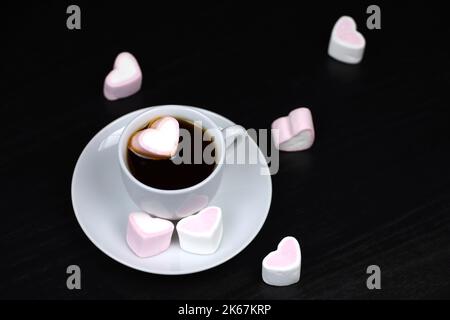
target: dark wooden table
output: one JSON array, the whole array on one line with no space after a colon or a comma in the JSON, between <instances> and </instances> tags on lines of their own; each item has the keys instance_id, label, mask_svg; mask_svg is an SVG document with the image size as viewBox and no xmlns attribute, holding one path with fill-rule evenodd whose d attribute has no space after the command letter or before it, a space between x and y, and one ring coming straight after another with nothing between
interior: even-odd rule
<instances>
[{"instance_id":1,"label":"dark wooden table","mask_svg":"<svg viewBox=\"0 0 450 320\"><path fill-rule=\"evenodd\" d=\"M81 4L82 30L69 32L66 27L66 8L71 3L38 4L10 7L3 12L1 71L3 79L1 105L3 141L0 163L1 188L0 259L0 298L59 298L244 299L450 298L450 67L449 24L443 7L382 4L382 30L368 30L365 26L367 3L327 2L292 6L275 4L246 7L232 2L216 2L205 5L174 5L160 6L123 3ZM143 273L123 266L100 252L85 236L75 218L70 198L71 177L79 154L94 134L114 119L139 108L162 104L179 104L203 107L219 113L248 128L269 128L272 121L296 107L307 106L312 110L317 132L316 144L307 152L281 154L279 172L273 178L273 197L269 216L261 232L243 252L223 265L208 271L184 276L162 276ZM271 288L261 281L260 261L284 235L295 235L301 242L303 257L301 284L284 288ZM354 17L367 40L367 50L363 62L356 66L344 65L329 58L326 53L331 28L338 17L346 13ZM132 52L140 62L144 75L143 89L133 97L110 103L102 95L103 81L116 55L125 50ZM80 265L82 272L82 291L66 289L66 267L72 264ZM366 267L373 264L381 266L381 290L366 289Z\"/></svg>"}]
</instances>

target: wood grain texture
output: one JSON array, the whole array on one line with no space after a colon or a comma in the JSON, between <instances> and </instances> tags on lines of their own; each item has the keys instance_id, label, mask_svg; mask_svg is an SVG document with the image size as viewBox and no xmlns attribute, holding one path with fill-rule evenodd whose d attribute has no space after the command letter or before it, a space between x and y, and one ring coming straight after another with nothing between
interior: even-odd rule
<instances>
[{"instance_id":1,"label":"wood grain texture","mask_svg":"<svg viewBox=\"0 0 450 320\"><path fill-rule=\"evenodd\" d=\"M38 3L27 9L11 8L6 19L2 46L5 56L0 62L7 85L3 87L1 104L3 141L0 168L3 218L0 224L0 298L89 299L103 298L148 299L411 299L450 298L450 138L449 129L450 47L442 42L450 33L444 9L436 7L397 7L392 4L382 4L382 30L370 31L364 28L366 3L325 3L247 7L228 1L202 6L160 7L132 5L82 5L82 31L68 31L65 27L65 3L51 5ZM71 176L78 156L92 136L111 121L131 111L147 106L173 103L203 107L219 113L248 128L268 128L273 120L300 106L309 106L313 113L317 134L316 144L307 152L280 154L280 171L273 178L273 199L268 219L260 234L241 254L217 268L197 274L171 277L146 274L121 265L101 253L84 235L74 216L70 195ZM260 261L286 234L298 237L303 255L301 284L284 288L273 288L262 283ZM330 31L337 18L345 13L354 17L367 40L367 50L363 62L356 66L346 66L326 56ZM144 77L142 90L133 97L109 103L102 95L103 78L111 68L115 55L124 50L132 52L140 62ZM82 269L82 291L66 290L66 266L77 263ZM382 271L382 291L369 291L366 287L366 266L378 264Z\"/></svg>"}]
</instances>

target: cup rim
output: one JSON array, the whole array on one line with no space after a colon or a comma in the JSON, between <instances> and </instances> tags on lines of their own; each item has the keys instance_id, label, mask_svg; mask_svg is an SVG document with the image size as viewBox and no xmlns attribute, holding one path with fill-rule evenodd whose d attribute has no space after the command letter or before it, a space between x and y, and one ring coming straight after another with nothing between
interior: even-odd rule
<instances>
[{"instance_id":1,"label":"cup rim","mask_svg":"<svg viewBox=\"0 0 450 320\"><path fill-rule=\"evenodd\" d=\"M221 142L220 144L221 148L220 159L213 171L202 181L194 185L185 188L172 190L155 188L147 185L138 180L130 171L125 163L125 160L122 152L122 146L124 142L127 128L141 118L145 117L147 114L169 107L187 110L192 113L196 114L212 123L215 129L221 129L214 121L191 106L179 105L160 105L149 107L151 109L139 114L130 121L124 128L120 136L117 151L118 151L119 163L121 169L133 183L134 183L148 191L166 194L170 194L174 195L189 192L200 188L214 178L218 173L223 164L223 162L225 155L224 139L222 135L220 137Z\"/></svg>"}]
</instances>

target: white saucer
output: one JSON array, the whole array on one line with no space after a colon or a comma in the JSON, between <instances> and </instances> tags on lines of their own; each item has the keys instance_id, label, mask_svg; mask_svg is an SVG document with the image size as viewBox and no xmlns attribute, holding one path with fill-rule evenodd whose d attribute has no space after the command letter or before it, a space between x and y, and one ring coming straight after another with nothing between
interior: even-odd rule
<instances>
[{"instance_id":1,"label":"white saucer","mask_svg":"<svg viewBox=\"0 0 450 320\"><path fill-rule=\"evenodd\" d=\"M268 170L266 163L241 165L227 164L224 167L223 181L215 198L211 201L211 205L219 206L223 209L224 229L223 237L219 250L210 255L196 255L181 250L175 231L170 249L156 256L142 259L133 254L125 240L128 213L139 210L129 197L122 183L118 161L116 158L118 138L124 126L137 115L148 109L142 109L119 118L100 131L86 146L79 158L74 171L72 182L72 203L78 222L89 239L103 252L117 261L132 268L151 273L172 275L194 273L215 267L227 261L243 250L256 236L265 222L270 207L272 192L271 179L270 175L261 175L261 168ZM201 112L205 113L221 127L227 127L235 123L213 112L197 108ZM251 139L250 148L258 148L255 142Z\"/></svg>"}]
</instances>

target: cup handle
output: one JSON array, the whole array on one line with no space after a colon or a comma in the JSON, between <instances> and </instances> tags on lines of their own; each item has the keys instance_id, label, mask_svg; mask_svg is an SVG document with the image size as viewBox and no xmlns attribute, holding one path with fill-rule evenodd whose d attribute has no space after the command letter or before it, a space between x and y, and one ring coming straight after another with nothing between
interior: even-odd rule
<instances>
[{"instance_id":1,"label":"cup handle","mask_svg":"<svg viewBox=\"0 0 450 320\"><path fill-rule=\"evenodd\" d=\"M225 144L225 148L227 149L234 144L234 143L237 139L239 144L247 135L246 129L239 125L233 125L228 127L221 129L223 137L224 137Z\"/></svg>"}]
</instances>

